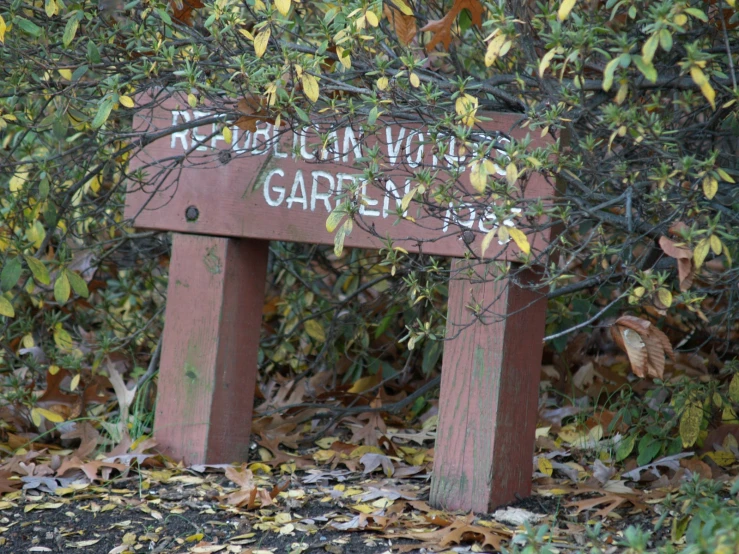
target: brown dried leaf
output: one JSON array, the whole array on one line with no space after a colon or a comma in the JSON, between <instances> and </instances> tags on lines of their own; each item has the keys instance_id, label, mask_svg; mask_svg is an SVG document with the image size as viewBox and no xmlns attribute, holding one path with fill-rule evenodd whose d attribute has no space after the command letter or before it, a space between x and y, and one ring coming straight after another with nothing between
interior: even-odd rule
<instances>
[{"instance_id":1,"label":"brown dried leaf","mask_svg":"<svg viewBox=\"0 0 739 554\"><path fill-rule=\"evenodd\" d=\"M513 534L502 526L498 529L472 525L474 518L473 513L463 518L458 518L446 527L435 531L427 532L394 533L386 537L401 538L406 538L423 541L425 546L439 546L445 548L452 544L459 544L466 541L473 541L478 542L485 546L490 546L497 551L501 551L501 543L503 539L509 539Z\"/></svg>"},{"instance_id":2,"label":"brown dried leaf","mask_svg":"<svg viewBox=\"0 0 739 554\"><path fill-rule=\"evenodd\" d=\"M662 378L664 373L665 355L675 359L671 344L668 338L663 332L650 322L633 316L622 316L615 323L611 330L612 334L617 345L627 353L634 373L640 377Z\"/></svg>"},{"instance_id":3,"label":"brown dried leaf","mask_svg":"<svg viewBox=\"0 0 739 554\"><path fill-rule=\"evenodd\" d=\"M423 32L432 32L433 35L427 46L427 50L432 50L440 41L446 50L449 50L452 38L452 28L460 12L464 9L468 9L471 15L472 23L482 29L482 16L484 12L484 7L479 0L456 0L448 13L441 20L431 20L420 30Z\"/></svg>"},{"instance_id":4,"label":"brown dried leaf","mask_svg":"<svg viewBox=\"0 0 739 554\"><path fill-rule=\"evenodd\" d=\"M692 284L695 275L692 262L693 254L692 249L679 245L663 235L659 240L660 248L669 256L677 260L679 280L679 286L681 291L685 291L689 289Z\"/></svg>"},{"instance_id":5,"label":"brown dried leaf","mask_svg":"<svg viewBox=\"0 0 739 554\"><path fill-rule=\"evenodd\" d=\"M417 32L416 21L415 17L411 15L407 15L396 9L389 7L387 3L384 6L384 13L386 18L392 25L398 39L401 44L405 46L409 46L415 38Z\"/></svg>"},{"instance_id":6,"label":"brown dried leaf","mask_svg":"<svg viewBox=\"0 0 739 554\"><path fill-rule=\"evenodd\" d=\"M257 126L260 121L274 123L275 119L267 116L268 111L267 106L267 99L263 97L259 97L252 94L248 94L237 103L237 110L243 114L240 118L236 120L235 125L241 129L246 131L253 132L257 131Z\"/></svg>"},{"instance_id":7,"label":"brown dried leaf","mask_svg":"<svg viewBox=\"0 0 739 554\"><path fill-rule=\"evenodd\" d=\"M204 8L204 4L199 0L171 0L171 4L173 9L173 18L179 22L188 25L192 25L192 13L194 9Z\"/></svg>"}]
</instances>

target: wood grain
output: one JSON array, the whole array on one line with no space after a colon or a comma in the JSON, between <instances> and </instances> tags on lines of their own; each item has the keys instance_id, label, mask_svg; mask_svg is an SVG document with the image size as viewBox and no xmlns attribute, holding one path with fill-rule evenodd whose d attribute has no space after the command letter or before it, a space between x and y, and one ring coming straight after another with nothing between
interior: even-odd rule
<instances>
[{"instance_id":1,"label":"wood grain","mask_svg":"<svg viewBox=\"0 0 739 554\"><path fill-rule=\"evenodd\" d=\"M268 245L266 241L174 234L158 391L155 425L155 437L159 446L166 454L190 464L235 462L248 459L254 393L257 375L257 360L266 276Z\"/></svg>"},{"instance_id":2,"label":"wood grain","mask_svg":"<svg viewBox=\"0 0 739 554\"><path fill-rule=\"evenodd\" d=\"M494 282L491 275L486 275L487 283L467 278L466 262L458 260L453 263L457 275L450 284L447 327L447 337L454 337L444 345L439 422L431 489L431 504L447 509L484 512L530 494L539 384L545 322L546 301L538 294L506 279ZM468 308L475 305L490 309L479 318ZM520 283L534 283L537 277L531 272L525 272Z\"/></svg>"}]
</instances>

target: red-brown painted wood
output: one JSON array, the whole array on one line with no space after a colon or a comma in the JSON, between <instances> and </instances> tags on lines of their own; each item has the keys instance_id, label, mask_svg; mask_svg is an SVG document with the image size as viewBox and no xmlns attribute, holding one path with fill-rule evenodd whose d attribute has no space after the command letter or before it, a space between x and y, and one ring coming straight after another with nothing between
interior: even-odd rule
<instances>
[{"instance_id":1,"label":"red-brown painted wood","mask_svg":"<svg viewBox=\"0 0 739 554\"><path fill-rule=\"evenodd\" d=\"M513 114L484 113L488 119L475 127L475 136L465 148L455 137L441 140L447 152L437 156L421 124L383 122L374 133L361 137L361 129L341 126L329 136L336 146L324 149L321 135L314 129L301 134L262 121L254 134L233 127L230 144L222 137L220 123L210 123L162 137L149 144L130 161L130 173L140 168L149 174L141 184L131 179L124 213L140 227L206 235L244 237L333 245L334 234L325 229L329 213L348 198L342 197L352 181L363 182L364 159L373 145L379 148L378 167L384 176L361 187L355 201L361 206L352 232L345 240L346 247L383 248L383 240L362 229L362 225L373 228L379 237L391 237L396 245L412 252L461 257L469 250L460 237L469 230L478 237L471 247L478 256L483 235L494 226L488 214L472 211L469 206L501 203L505 199L481 198L471 189L468 165L472 159L470 144L490 142L490 137L503 133L496 151L500 156L509 138L520 140L531 134L531 148L546 146L547 140L521 126L522 116ZM184 97L173 96L151 108L146 108L147 95L136 99L141 108L135 116L135 126L141 134L150 134L208 117L208 112L190 109ZM455 206L441 205L428 198L424 204L413 201L406 213L415 220L397 218L396 210L406 192L419 184L415 173L424 168L436 174L436 183L449 182L453 166L464 169L457 179L451 179ZM532 199L552 197L552 186L541 174L527 172L518 182L519 198ZM504 247L493 241L485 256L516 261L520 252L512 241ZM550 230L528 236L534 253L541 252L548 242ZM507 161L491 155L498 165L499 179ZM197 208L197 217L186 217L188 207Z\"/></svg>"},{"instance_id":2,"label":"red-brown painted wood","mask_svg":"<svg viewBox=\"0 0 739 554\"><path fill-rule=\"evenodd\" d=\"M447 329L443 360L439 421L431 489L431 503L444 509L483 512L530 494L539 384L545 322L546 301L540 294L505 279L495 282L492 275L485 275L486 282L475 282L476 278L467 279L467 262L459 259L453 263L455 274L450 284ZM476 305L489 309L480 321L468 307ZM518 278L522 284L535 282L536 276L528 271Z\"/></svg>"},{"instance_id":3,"label":"red-brown painted wood","mask_svg":"<svg viewBox=\"0 0 739 554\"><path fill-rule=\"evenodd\" d=\"M155 437L160 448L166 453L189 464L247 460L257 371L257 361L268 255L268 242L264 241L188 235L174 233L162 354L160 367L155 425Z\"/></svg>"}]
</instances>

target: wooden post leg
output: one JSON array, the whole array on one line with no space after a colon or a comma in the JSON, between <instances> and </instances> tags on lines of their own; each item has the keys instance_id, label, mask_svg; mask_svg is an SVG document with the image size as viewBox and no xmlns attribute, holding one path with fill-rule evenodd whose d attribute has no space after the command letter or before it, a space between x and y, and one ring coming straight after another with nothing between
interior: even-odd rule
<instances>
[{"instance_id":1,"label":"wooden post leg","mask_svg":"<svg viewBox=\"0 0 739 554\"><path fill-rule=\"evenodd\" d=\"M207 463L226 463L248 459L254 393L257 376L257 361L264 296L268 250L268 241L173 234L173 251L171 261L155 423L155 437L161 451L188 464Z\"/></svg>"},{"instance_id":2,"label":"wooden post leg","mask_svg":"<svg viewBox=\"0 0 739 554\"><path fill-rule=\"evenodd\" d=\"M546 301L541 295L504 280L492 283L492 276L479 283L468 280L463 270L468 263L458 259L453 264L453 279L450 284L447 326L447 341L444 346L439 420L430 500L433 505L451 510L485 512L530 494L544 329ZM481 316L487 324L480 321L469 307L475 305L490 309ZM521 281L535 282L536 276L530 271L517 278Z\"/></svg>"}]
</instances>

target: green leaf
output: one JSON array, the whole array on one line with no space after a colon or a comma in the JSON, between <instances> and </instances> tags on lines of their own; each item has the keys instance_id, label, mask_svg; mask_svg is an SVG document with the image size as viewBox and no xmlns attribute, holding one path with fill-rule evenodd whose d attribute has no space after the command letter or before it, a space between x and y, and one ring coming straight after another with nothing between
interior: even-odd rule
<instances>
[{"instance_id":1,"label":"green leaf","mask_svg":"<svg viewBox=\"0 0 739 554\"><path fill-rule=\"evenodd\" d=\"M63 35L62 40L65 47L69 46L75 37L79 25L79 21L77 17L71 17L67 22Z\"/></svg>"},{"instance_id":2,"label":"green leaf","mask_svg":"<svg viewBox=\"0 0 739 554\"><path fill-rule=\"evenodd\" d=\"M66 271L61 271L58 276L55 283L54 288L54 296L57 302L62 305L68 301L71 292L69 280L67 276Z\"/></svg>"},{"instance_id":3,"label":"green leaf","mask_svg":"<svg viewBox=\"0 0 739 554\"><path fill-rule=\"evenodd\" d=\"M164 10L160 8L156 8L155 10L159 15L164 22L169 25L172 25L172 20L169 14Z\"/></svg>"},{"instance_id":4,"label":"green leaf","mask_svg":"<svg viewBox=\"0 0 739 554\"><path fill-rule=\"evenodd\" d=\"M647 64L651 64L657 48L659 44L659 36L655 33L645 42L642 49L643 61Z\"/></svg>"},{"instance_id":5,"label":"green leaf","mask_svg":"<svg viewBox=\"0 0 739 554\"><path fill-rule=\"evenodd\" d=\"M633 450L634 446L636 442L636 435L629 435L631 436L622 439L618 444L615 454L615 458L616 462L622 461L628 457Z\"/></svg>"},{"instance_id":6,"label":"green leaf","mask_svg":"<svg viewBox=\"0 0 739 554\"><path fill-rule=\"evenodd\" d=\"M34 23L22 17L17 16L14 21L23 31L37 38L42 34L42 29Z\"/></svg>"},{"instance_id":7,"label":"green leaf","mask_svg":"<svg viewBox=\"0 0 739 554\"><path fill-rule=\"evenodd\" d=\"M115 103L114 96L109 95L104 97L100 104L96 115L92 123L93 129L97 129L101 127L107 120L110 114Z\"/></svg>"},{"instance_id":8,"label":"green leaf","mask_svg":"<svg viewBox=\"0 0 739 554\"><path fill-rule=\"evenodd\" d=\"M646 63L641 56L636 55L632 57L632 58L640 72L650 81L653 83L656 82L658 75L656 69L652 63Z\"/></svg>"},{"instance_id":9,"label":"green leaf","mask_svg":"<svg viewBox=\"0 0 739 554\"><path fill-rule=\"evenodd\" d=\"M88 57L91 63L97 64L101 62L102 60L99 50L96 44L91 40L89 40L87 45Z\"/></svg>"},{"instance_id":10,"label":"green leaf","mask_svg":"<svg viewBox=\"0 0 739 554\"><path fill-rule=\"evenodd\" d=\"M621 58L614 58L607 64L604 71L604 75L602 87L604 91L608 91L611 87L613 82L615 70L617 69L620 59Z\"/></svg>"},{"instance_id":11,"label":"green leaf","mask_svg":"<svg viewBox=\"0 0 739 554\"><path fill-rule=\"evenodd\" d=\"M17 284L22 272L22 265L19 257L13 257L15 258L8 259L0 272L0 292L4 292L10 290Z\"/></svg>"},{"instance_id":12,"label":"green leaf","mask_svg":"<svg viewBox=\"0 0 739 554\"><path fill-rule=\"evenodd\" d=\"M652 461L660 452L662 445L661 441L657 438L648 434L643 437L639 442L637 462L639 466L645 465Z\"/></svg>"},{"instance_id":13,"label":"green leaf","mask_svg":"<svg viewBox=\"0 0 739 554\"><path fill-rule=\"evenodd\" d=\"M77 295L85 298L89 297L89 292L87 284L81 276L71 270L65 269L64 272L67 277L72 288Z\"/></svg>"},{"instance_id":14,"label":"green leaf","mask_svg":"<svg viewBox=\"0 0 739 554\"><path fill-rule=\"evenodd\" d=\"M15 316L14 308L8 299L0 295L0 315L12 318Z\"/></svg>"},{"instance_id":15,"label":"green leaf","mask_svg":"<svg viewBox=\"0 0 739 554\"><path fill-rule=\"evenodd\" d=\"M708 22L708 18L706 14L704 12L697 8L685 8L685 13L689 14L698 19L704 22Z\"/></svg>"},{"instance_id":16,"label":"green leaf","mask_svg":"<svg viewBox=\"0 0 739 554\"><path fill-rule=\"evenodd\" d=\"M48 271L46 267L43 262L32 256L25 255L24 258L35 279L40 283L46 285L50 285L50 276Z\"/></svg>"}]
</instances>

